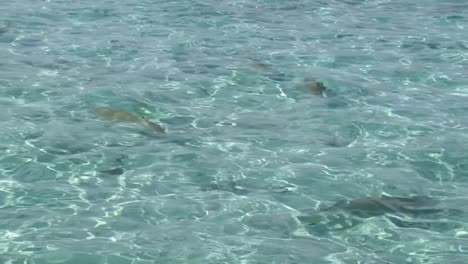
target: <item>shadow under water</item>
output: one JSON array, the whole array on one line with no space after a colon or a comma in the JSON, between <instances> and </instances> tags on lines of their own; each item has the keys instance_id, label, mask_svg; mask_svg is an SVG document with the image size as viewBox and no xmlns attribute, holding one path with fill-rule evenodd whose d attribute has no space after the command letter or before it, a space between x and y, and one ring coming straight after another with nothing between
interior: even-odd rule
<instances>
[{"instance_id":1,"label":"shadow under water","mask_svg":"<svg viewBox=\"0 0 468 264\"><path fill-rule=\"evenodd\" d=\"M460 210L448 207L440 201L430 197L424 196L397 197L387 196L382 196L380 197L366 197L349 200L339 201L332 206L327 208L323 208L309 214L298 216L299 221L306 225L307 230L312 233L321 234L332 231L341 231L349 229L361 224L367 219L374 217L384 217L397 227L402 228L417 228L440 232L460 227L461 224L453 218L458 218L465 213Z\"/></svg>"}]
</instances>

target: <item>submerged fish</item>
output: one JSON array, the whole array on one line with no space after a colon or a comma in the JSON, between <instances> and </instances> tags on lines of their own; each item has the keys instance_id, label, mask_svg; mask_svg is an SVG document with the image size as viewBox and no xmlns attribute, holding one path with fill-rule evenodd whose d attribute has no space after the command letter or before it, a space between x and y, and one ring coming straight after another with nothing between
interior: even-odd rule
<instances>
[{"instance_id":1,"label":"submerged fish","mask_svg":"<svg viewBox=\"0 0 468 264\"><path fill-rule=\"evenodd\" d=\"M8 20L5 24L5 26L0 27L0 35L5 33L9 31L10 26L10 22Z\"/></svg>"},{"instance_id":2,"label":"submerged fish","mask_svg":"<svg viewBox=\"0 0 468 264\"><path fill-rule=\"evenodd\" d=\"M273 81L282 82L289 81L293 79L293 75L282 72L274 68L272 64L266 63L258 60L252 59L251 58L252 62L251 65L256 71L260 73L264 76Z\"/></svg>"},{"instance_id":3,"label":"submerged fish","mask_svg":"<svg viewBox=\"0 0 468 264\"><path fill-rule=\"evenodd\" d=\"M117 168L106 170L104 170L100 171L100 172L111 175L120 175L124 173L125 172L125 170L119 167Z\"/></svg>"},{"instance_id":4,"label":"submerged fish","mask_svg":"<svg viewBox=\"0 0 468 264\"><path fill-rule=\"evenodd\" d=\"M253 64L254 68L259 71L265 71L270 69L270 66L268 64L260 62L257 62Z\"/></svg>"},{"instance_id":5,"label":"submerged fish","mask_svg":"<svg viewBox=\"0 0 468 264\"><path fill-rule=\"evenodd\" d=\"M166 133L163 127L153 122L149 121L142 117L138 116L125 112L121 111L117 111L111 108L107 107L100 107L96 109L96 114L101 117L115 121L135 123L139 124L156 132L162 133Z\"/></svg>"},{"instance_id":6,"label":"submerged fish","mask_svg":"<svg viewBox=\"0 0 468 264\"><path fill-rule=\"evenodd\" d=\"M259 59L251 58L247 59L251 61L250 65L258 71L262 71L261 72L269 70L271 67L272 66L264 62Z\"/></svg>"},{"instance_id":7,"label":"submerged fish","mask_svg":"<svg viewBox=\"0 0 468 264\"><path fill-rule=\"evenodd\" d=\"M327 88L326 87L322 82L315 81L315 80L310 78L306 78L303 82L299 87L308 92L314 95L320 96L321 95L322 95Z\"/></svg>"},{"instance_id":8,"label":"submerged fish","mask_svg":"<svg viewBox=\"0 0 468 264\"><path fill-rule=\"evenodd\" d=\"M465 213L460 210L451 208L440 207L438 200L425 196L396 197L390 196L382 196L380 197L366 197L349 200L339 201L332 206L327 208L320 209L314 213L298 216L298 219L305 224L310 231L317 233L321 233L331 231L345 230L360 224L367 219L373 217L385 217L396 226L402 228L413 228L428 229L436 231L443 231L448 229L455 228L459 225L456 221L439 221L435 219L442 219L453 216L456 217Z\"/></svg>"},{"instance_id":9,"label":"submerged fish","mask_svg":"<svg viewBox=\"0 0 468 264\"><path fill-rule=\"evenodd\" d=\"M384 196L379 197L366 197L349 200L345 200L335 203L332 207L321 209L321 211L332 211L341 210L360 217L365 218L383 215L389 213L401 213L411 215L416 215L440 212L442 209L435 208L438 202L431 197L421 196L400 197Z\"/></svg>"}]
</instances>

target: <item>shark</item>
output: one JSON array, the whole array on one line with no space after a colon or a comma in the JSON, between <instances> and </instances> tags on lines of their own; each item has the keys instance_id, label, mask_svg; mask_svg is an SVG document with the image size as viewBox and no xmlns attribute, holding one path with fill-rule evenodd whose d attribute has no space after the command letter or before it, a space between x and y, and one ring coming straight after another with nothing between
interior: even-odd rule
<instances>
[{"instance_id":1,"label":"shark","mask_svg":"<svg viewBox=\"0 0 468 264\"><path fill-rule=\"evenodd\" d=\"M127 112L115 110L109 107L100 107L95 110L97 116L103 118L112 120L114 122L125 122L134 123L138 124L155 132L162 133L166 133L164 128L158 124L145 119L145 118L131 114Z\"/></svg>"},{"instance_id":2,"label":"shark","mask_svg":"<svg viewBox=\"0 0 468 264\"><path fill-rule=\"evenodd\" d=\"M330 231L336 231L349 229L362 223L367 219L378 217L384 217L397 227L402 228L417 228L438 231L442 231L453 228L457 228L460 224L454 219L465 213L461 210L453 208L448 208L438 200L428 196L410 196L404 197L383 195L372 197L361 197L349 200L340 200L331 206L316 210L312 213L308 213L298 216L298 220L306 225L310 230L320 233Z\"/></svg>"},{"instance_id":3,"label":"shark","mask_svg":"<svg viewBox=\"0 0 468 264\"><path fill-rule=\"evenodd\" d=\"M323 82L320 82L315 80L311 78L305 78L302 84L300 85L299 86L300 89L305 90L305 91L314 95L319 96L323 95L324 91L327 89Z\"/></svg>"}]
</instances>

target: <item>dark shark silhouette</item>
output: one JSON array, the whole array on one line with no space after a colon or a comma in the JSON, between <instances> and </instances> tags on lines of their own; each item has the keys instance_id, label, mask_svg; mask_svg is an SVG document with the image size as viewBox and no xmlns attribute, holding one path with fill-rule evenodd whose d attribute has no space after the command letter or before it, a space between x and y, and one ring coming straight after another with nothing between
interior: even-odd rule
<instances>
[{"instance_id":1,"label":"dark shark silhouette","mask_svg":"<svg viewBox=\"0 0 468 264\"><path fill-rule=\"evenodd\" d=\"M389 196L382 196L378 197L364 197L351 200L343 200L336 203L331 207L320 209L310 214L298 216L299 221L305 224L308 230L318 233L323 233L329 231L336 231L348 229L360 224L370 217L385 217L395 225L400 228L415 228L426 229L436 231L442 231L458 227L461 225L455 221L441 221L442 218L445 219L464 214L461 210L441 206L441 202L431 197L423 196L397 197Z\"/></svg>"},{"instance_id":2,"label":"dark shark silhouette","mask_svg":"<svg viewBox=\"0 0 468 264\"><path fill-rule=\"evenodd\" d=\"M150 129L152 131L160 133L165 133L165 129L158 124L147 120L145 118L121 111L118 111L108 107L100 107L95 110L97 115L103 118L109 119L115 122L124 122L135 123L143 126Z\"/></svg>"}]
</instances>

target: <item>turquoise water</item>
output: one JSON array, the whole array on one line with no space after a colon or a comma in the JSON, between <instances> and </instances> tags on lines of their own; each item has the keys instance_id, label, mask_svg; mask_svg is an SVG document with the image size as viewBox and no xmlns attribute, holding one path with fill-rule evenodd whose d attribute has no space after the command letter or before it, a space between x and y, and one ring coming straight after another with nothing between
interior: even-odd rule
<instances>
[{"instance_id":1,"label":"turquoise water","mask_svg":"<svg viewBox=\"0 0 468 264\"><path fill-rule=\"evenodd\" d=\"M19 0L2 2L0 12L0 264L53 264L256 263L468 263L468 250L468 4L465 0L438 1L384 0L282 1L278 0L234 1L110 1ZM408 214L400 213L361 218L344 211L319 211L339 201L383 194L393 196L429 196L439 201L436 213ZM168 133L156 134L136 124L116 123L96 117L95 109L104 105L160 123ZM314 78L328 87L322 97L297 89L305 78ZM260 62L268 67L254 67Z\"/></svg>"}]
</instances>

